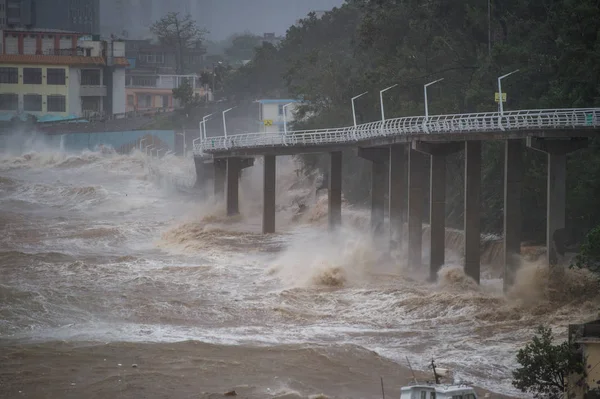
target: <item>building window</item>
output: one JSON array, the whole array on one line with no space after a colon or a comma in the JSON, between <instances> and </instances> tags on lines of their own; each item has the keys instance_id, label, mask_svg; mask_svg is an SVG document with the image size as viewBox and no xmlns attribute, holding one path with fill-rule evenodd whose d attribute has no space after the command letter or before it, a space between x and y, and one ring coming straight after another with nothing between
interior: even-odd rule
<instances>
[{"instance_id":1,"label":"building window","mask_svg":"<svg viewBox=\"0 0 600 399\"><path fill-rule=\"evenodd\" d=\"M48 95L47 98L47 111L50 112L66 112L66 97L63 95Z\"/></svg>"},{"instance_id":2,"label":"building window","mask_svg":"<svg viewBox=\"0 0 600 399\"><path fill-rule=\"evenodd\" d=\"M0 110L5 110L14 111L18 110L19 100L18 94L0 94Z\"/></svg>"},{"instance_id":3,"label":"building window","mask_svg":"<svg viewBox=\"0 0 600 399\"><path fill-rule=\"evenodd\" d=\"M42 111L42 96L38 94L28 94L24 95L24 111Z\"/></svg>"},{"instance_id":4,"label":"building window","mask_svg":"<svg viewBox=\"0 0 600 399\"><path fill-rule=\"evenodd\" d=\"M283 114L284 110L283 106L284 108L284 104L280 104L278 107L278 113L281 117Z\"/></svg>"},{"instance_id":5,"label":"building window","mask_svg":"<svg viewBox=\"0 0 600 399\"><path fill-rule=\"evenodd\" d=\"M18 84L18 68L14 67L0 67L0 83L11 84Z\"/></svg>"},{"instance_id":6,"label":"building window","mask_svg":"<svg viewBox=\"0 0 600 399\"><path fill-rule=\"evenodd\" d=\"M65 69L57 68L48 68L47 71L47 84L50 85L65 85L66 83L66 73Z\"/></svg>"},{"instance_id":7,"label":"building window","mask_svg":"<svg viewBox=\"0 0 600 399\"><path fill-rule=\"evenodd\" d=\"M23 68L23 83L26 84L42 84L42 69L40 68Z\"/></svg>"},{"instance_id":8,"label":"building window","mask_svg":"<svg viewBox=\"0 0 600 399\"><path fill-rule=\"evenodd\" d=\"M97 86L101 85L101 75L100 70L96 69L85 69L81 71L81 85L88 86Z\"/></svg>"},{"instance_id":9,"label":"building window","mask_svg":"<svg viewBox=\"0 0 600 399\"><path fill-rule=\"evenodd\" d=\"M148 63L159 64L164 64L164 54L162 53L143 53L139 54L139 59Z\"/></svg>"},{"instance_id":10,"label":"building window","mask_svg":"<svg viewBox=\"0 0 600 399\"><path fill-rule=\"evenodd\" d=\"M132 95L127 95L127 104L130 106L134 106L134 96Z\"/></svg>"}]
</instances>

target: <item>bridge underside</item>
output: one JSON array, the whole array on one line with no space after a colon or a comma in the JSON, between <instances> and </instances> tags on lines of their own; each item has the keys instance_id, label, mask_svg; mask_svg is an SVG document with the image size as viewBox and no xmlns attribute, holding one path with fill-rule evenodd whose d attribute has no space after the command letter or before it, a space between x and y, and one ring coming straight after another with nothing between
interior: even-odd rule
<instances>
[{"instance_id":1,"label":"bridge underside","mask_svg":"<svg viewBox=\"0 0 600 399\"><path fill-rule=\"evenodd\" d=\"M329 184L329 227L334 230L341 224L342 150L357 147L359 156L372 162L371 213L373 234L383 235L385 189L389 195L390 242L394 248L401 242L407 242L407 261L413 267L422 267L422 247L423 207L425 195L426 161L429 156L430 239L429 274L433 281L445 261L446 156L464 150L465 170L464 230L465 234L464 272L479 283L480 277L480 233L482 140L502 140L505 144L504 197L504 255L505 263L504 286L507 290L513 282L520 263L521 225L521 197L523 182L523 152L527 148L546 153L548 158L547 233L548 263L555 266L558 261L553 239L555 233L565 227L566 187L566 154L588 145L588 137L599 132L595 130L586 128L547 131L439 134L389 137L331 145L241 148L212 152L215 194L224 195L223 182L227 181L226 204L228 215L238 213L237 183L241 169L253 165L252 156L264 156L263 233L275 232L275 160L277 155L293 155L307 153L328 153L330 157Z\"/></svg>"}]
</instances>

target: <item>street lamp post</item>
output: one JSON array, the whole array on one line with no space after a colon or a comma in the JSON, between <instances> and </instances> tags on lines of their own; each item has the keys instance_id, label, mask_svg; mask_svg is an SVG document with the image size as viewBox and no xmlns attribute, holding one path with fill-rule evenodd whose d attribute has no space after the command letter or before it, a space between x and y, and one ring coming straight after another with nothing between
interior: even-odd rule
<instances>
[{"instance_id":1,"label":"street lamp post","mask_svg":"<svg viewBox=\"0 0 600 399\"><path fill-rule=\"evenodd\" d=\"M385 121L385 117L383 100L383 96L382 96L384 92L398 86L398 84L395 84L382 90L380 90L380 100L381 112L381 116L382 122Z\"/></svg>"},{"instance_id":2,"label":"street lamp post","mask_svg":"<svg viewBox=\"0 0 600 399\"><path fill-rule=\"evenodd\" d=\"M223 121L224 137L227 138L227 133L226 120L225 115L226 113L236 107L232 107L222 112Z\"/></svg>"},{"instance_id":3,"label":"street lamp post","mask_svg":"<svg viewBox=\"0 0 600 399\"><path fill-rule=\"evenodd\" d=\"M499 111L500 115L503 115L503 103L501 83L501 80L517 72L519 72L519 68L515 70L502 76L498 77L498 88L499 94Z\"/></svg>"},{"instance_id":4,"label":"street lamp post","mask_svg":"<svg viewBox=\"0 0 600 399\"><path fill-rule=\"evenodd\" d=\"M202 121L204 136L204 140L208 139L207 138L206 122L210 116L211 117L214 114L212 113L208 115L203 117Z\"/></svg>"},{"instance_id":5,"label":"street lamp post","mask_svg":"<svg viewBox=\"0 0 600 399\"><path fill-rule=\"evenodd\" d=\"M357 125L356 118L354 101L358 98L368 93L369 92L365 92L363 93L358 95L354 97L353 96L351 100L352 104L352 109L354 126L356 127Z\"/></svg>"},{"instance_id":6,"label":"street lamp post","mask_svg":"<svg viewBox=\"0 0 600 399\"><path fill-rule=\"evenodd\" d=\"M183 132L176 133L179 135L183 136L183 155L185 158L186 154L187 147L186 140L186 133L184 129Z\"/></svg>"},{"instance_id":7,"label":"street lamp post","mask_svg":"<svg viewBox=\"0 0 600 399\"><path fill-rule=\"evenodd\" d=\"M286 107L287 107L293 103L287 103L282 107L284 123L284 134L287 134L287 124Z\"/></svg>"},{"instance_id":8,"label":"street lamp post","mask_svg":"<svg viewBox=\"0 0 600 399\"><path fill-rule=\"evenodd\" d=\"M425 109L425 114L426 120L428 117L428 106L427 87L443 80L444 80L444 78L440 78L440 79L434 81L426 84L424 86L424 91Z\"/></svg>"}]
</instances>

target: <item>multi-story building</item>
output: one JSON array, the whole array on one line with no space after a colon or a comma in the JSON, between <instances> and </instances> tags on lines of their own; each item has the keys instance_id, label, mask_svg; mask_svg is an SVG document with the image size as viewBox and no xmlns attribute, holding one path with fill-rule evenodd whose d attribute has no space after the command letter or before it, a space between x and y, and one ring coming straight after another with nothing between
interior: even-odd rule
<instances>
[{"instance_id":1,"label":"multi-story building","mask_svg":"<svg viewBox=\"0 0 600 399\"><path fill-rule=\"evenodd\" d=\"M284 123L288 122L287 124L289 130L290 123L294 121L294 109L296 108L298 101L291 99L262 99L257 101L259 104L259 123L263 132L269 133L276 132L285 132Z\"/></svg>"},{"instance_id":2,"label":"multi-story building","mask_svg":"<svg viewBox=\"0 0 600 399\"><path fill-rule=\"evenodd\" d=\"M6 26L6 0L0 0L0 29L4 29L2 28Z\"/></svg>"},{"instance_id":3,"label":"multi-story building","mask_svg":"<svg viewBox=\"0 0 600 399\"><path fill-rule=\"evenodd\" d=\"M136 61L130 72L137 74L145 73L154 74L176 74L178 69L177 60L177 49L172 46L167 46L153 42L151 39L146 40L126 40L127 58ZM185 73L195 73L201 70L204 63L204 58L206 50L200 43L196 47L185 49L182 59L182 67Z\"/></svg>"},{"instance_id":4,"label":"multi-story building","mask_svg":"<svg viewBox=\"0 0 600 399\"><path fill-rule=\"evenodd\" d=\"M193 72L200 71L204 59L205 49L201 46L191 49L187 49L183 57L186 74L177 74L176 52L174 48L154 43L150 40L126 40L127 50L126 55L130 65L126 71L127 111L151 108L172 108L180 105L174 100L172 90L180 86L184 81L188 81L192 86L194 93L204 98L207 94L206 89L200 82L199 77ZM212 99L210 93L208 99Z\"/></svg>"},{"instance_id":5,"label":"multi-story building","mask_svg":"<svg viewBox=\"0 0 600 399\"><path fill-rule=\"evenodd\" d=\"M126 79L127 111L142 110L156 108L174 108L181 105L173 97L173 89L180 87L184 81L189 82L192 87L193 92L203 98L207 95L207 92L201 84L197 75L151 75L145 74L141 75L127 74Z\"/></svg>"},{"instance_id":6,"label":"multi-story building","mask_svg":"<svg viewBox=\"0 0 600 399\"><path fill-rule=\"evenodd\" d=\"M16 29L2 31L2 41L6 44L0 56L0 115L2 120L9 120L15 117L23 119L30 115L35 116L38 121L84 117L95 115L111 115L125 112L125 68L128 64L125 55L125 43L94 40L75 32L52 30L29 30Z\"/></svg>"},{"instance_id":7,"label":"multi-story building","mask_svg":"<svg viewBox=\"0 0 600 399\"><path fill-rule=\"evenodd\" d=\"M0 0L0 29L25 28L52 29L62 29L79 32L84 32L90 34L100 34L100 10L99 8L100 0ZM2 7L4 10L4 17L2 17L3 12Z\"/></svg>"}]
</instances>

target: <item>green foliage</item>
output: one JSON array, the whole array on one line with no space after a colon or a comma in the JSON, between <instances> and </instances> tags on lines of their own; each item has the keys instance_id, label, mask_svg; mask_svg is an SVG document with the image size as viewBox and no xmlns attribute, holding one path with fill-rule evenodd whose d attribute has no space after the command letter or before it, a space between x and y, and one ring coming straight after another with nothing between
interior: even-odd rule
<instances>
[{"instance_id":1,"label":"green foliage","mask_svg":"<svg viewBox=\"0 0 600 399\"><path fill-rule=\"evenodd\" d=\"M181 104L184 108L189 109L197 105L201 102L200 96L196 93L194 93L193 88L189 81L187 79L182 82L180 86L172 90L173 96L174 99L179 100Z\"/></svg>"},{"instance_id":2,"label":"green foliage","mask_svg":"<svg viewBox=\"0 0 600 399\"><path fill-rule=\"evenodd\" d=\"M522 391L530 393L536 398L546 398L555 399L564 397L567 376L573 374L584 375L584 366L582 357L573 346L566 342L559 344L553 344L552 329L540 326L532 340L522 349L517 353L517 360L520 365L513 373L513 386Z\"/></svg>"},{"instance_id":3,"label":"green foliage","mask_svg":"<svg viewBox=\"0 0 600 399\"><path fill-rule=\"evenodd\" d=\"M379 89L398 83L397 87L384 94L386 118L424 114L423 84L442 77L444 81L428 88L430 114L495 111L494 94L497 90L497 77L518 68L520 72L503 81L503 91L507 93L506 109L530 109L550 107L588 107L600 105L600 35L600 7L596 0L510 0L492 2L491 29L492 49L488 49L487 3L477 0L420 1L416 0L347 0L342 7L334 9L318 18L312 13L290 28L279 46L264 44L256 49L252 61L229 76L225 83L225 93L234 100L251 100L262 97L303 99L304 103L297 109L295 128L318 128L350 125L352 121L350 97L365 91L370 92L355 102L358 124L380 119ZM581 233L600 223L600 208L595 204L600 196L600 139L593 139L591 147L568 156L568 173L577 175L577 179L568 179L567 224ZM524 239L540 242L545 235L546 155L527 149L523 154L525 169L522 200ZM482 179L483 231L500 233L502 229L504 150L502 142L484 145ZM344 170L351 176L343 186L345 198L357 204L368 201L370 182L369 164L350 153L344 155ZM461 153L448 158L447 216L450 227L462 226L463 177ZM327 163L319 156L302 156L308 167L327 170Z\"/></svg>"},{"instance_id":4,"label":"green foliage","mask_svg":"<svg viewBox=\"0 0 600 399\"><path fill-rule=\"evenodd\" d=\"M186 50L201 44L207 31L198 27L195 20L193 20L190 14L183 16L176 12L170 12L150 26L150 30L155 35L162 44L173 47L177 49L176 65L177 73L181 74L186 71L185 64L185 57Z\"/></svg>"},{"instance_id":5,"label":"green foliage","mask_svg":"<svg viewBox=\"0 0 600 399\"><path fill-rule=\"evenodd\" d=\"M255 49L261 45L262 41L262 37L249 33L234 35L231 41L231 45L225 49L225 53L231 62L238 63L243 61L252 59L254 55Z\"/></svg>"},{"instance_id":6,"label":"green foliage","mask_svg":"<svg viewBox=\"0 0 600 399\"><path fill-rule=\"evenodd\" d=\"M585 238L582 245L581 245L579 253L574 260L572 267L585 268L590 270L596 273L600 273L600 225L592 229Z\"/></svg>"}]
</instances>

